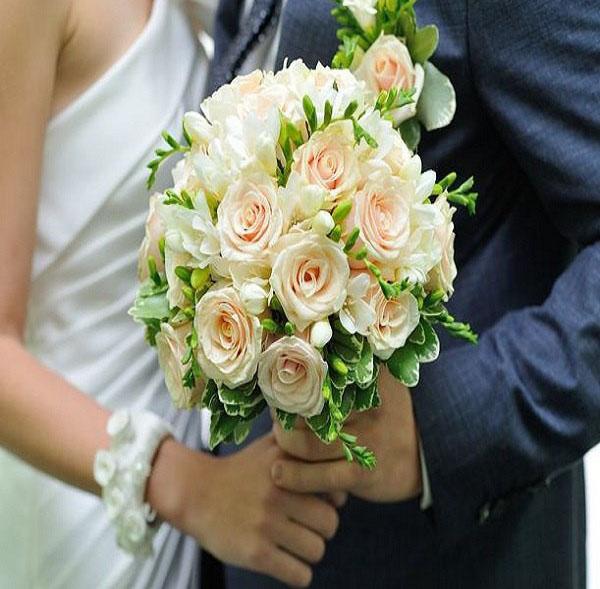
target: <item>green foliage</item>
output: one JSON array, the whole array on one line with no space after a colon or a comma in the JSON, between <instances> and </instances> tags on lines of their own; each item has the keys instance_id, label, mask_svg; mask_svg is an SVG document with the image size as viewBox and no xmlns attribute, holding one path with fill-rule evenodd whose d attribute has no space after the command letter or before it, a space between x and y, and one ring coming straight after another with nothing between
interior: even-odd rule
<instances>
[{"instance_id":1,"label":"green foliage","mask_svg":"<svg viewBox=\"0 0 600 589\"><path fill-rule=\"evenodd\" d=\"M128 311L129 315L138 323L143 324L146 328L146 338L149 344L153 346L156 344L156 336L160 331L161 327L161 323L168 320L170 316L170 312L167 297L168 284L165 277L157 272L155 264L152 259L149 263L149 268L152 276L139 287L133 307Z\"/></svg>"},{"instance_id":2,"label":"green foliage","mask_svg":"<svg viewBox=\"0 0 600 589\"><path fill-rule=\"evenodd\" d=\"M439 40L439 33L438 28L434 25L428 25L420 29L417 29L410 37L407 45L412 58L414 62L423 64L434 54L437 48Z\"/></svg>"},{"instance_id":3,"label":"green foliage","mask_svg":"<svg viewBox=\"0 0 600 589\"><path fill-rule=\"evenodd\" d=\"M453 172L447 176L441 181L434 186L433 195L437 196L447 191L446 196L449 202L465 207L471 216L475 215L478 196L478 192L472 190L474 186L474 178L470 177L456 189L450 190L456 181L457 175Z\"/></svg>"},{"instance_id":4,"label":"green foliage","mask_svg":"<svg viewBox=\"0 0 600 589\"><path fill-rule=\"evenodd\" d=\"M212 412L211 420L209 445L211 449L215 448L218 444L232 442L240 445L250 432L251 422L265 409L266 404L259 389L254 381L233 390L209 380L206 385L201 405Z\"/></svg>"},{"instance_id":5,"label":"green foliage","mask_svg":"<svg viewBox=\"0 0 600 589\"><path fill-rule=\"evenodd\" d=\"M409 149L416 152L421 139L421 126L419 120L413 117L402 122L399 127L399 131L403 140Z\"/></svg>"},{"instance_id":6,"label":"green foliage","mask_svg":"<svg viewBox=\"0 0 600 589\"><path fill-rule=\"evenodd\" d=\"M276 413L278 420L282 427L285 431L289 431L293 430L297 419L297 415L289 413L277 408Z\"/></svg>"},{"instance_id":7,"label":"green foliage","mask_svg":"<svg viewBox=\"0 0 600 589\"><path fill-rule=\"evenodd\" d=\"M409 338L405 346L395 351L392 355L386 362L388 368L394 377L408 387L413 387L417 385L419 381L419 369L421 363L427 363L436 360L439 355L439 339L430 322L426 319L422 318L420 323Z\"/></svg>"},{"instance_id":8,"label":"green foliage","mask_svg":"<svg viewBox=\"0 0 600 589\"><path fill-rule=\"evenodd\" d=\"M167 131L163 131L162 137L168 148L157 148L155 151L155 158L146 166L150 171L150 172L147 182L148 191L152 188L155 182L158 171L163 162L165 161L175 154L180 153L187 153L190 149L190 141L186 138L188 142L187 146L182 145L171 135ZM184 137L187 133L184 130Z\"/></svg>"},{"instance_id":9,"label":"green foliage","mask_svg":"<svg viewBox=\"0 0 600 589\"><path fill-rule=\"evenodd\" d=\"M392 112L404 106L414 103L414 99L415 89L405 90L396 87L386 91L382 91L378 97L374 108L379 111L382 117L391 116Z\"/></svg>"}]
</instances>

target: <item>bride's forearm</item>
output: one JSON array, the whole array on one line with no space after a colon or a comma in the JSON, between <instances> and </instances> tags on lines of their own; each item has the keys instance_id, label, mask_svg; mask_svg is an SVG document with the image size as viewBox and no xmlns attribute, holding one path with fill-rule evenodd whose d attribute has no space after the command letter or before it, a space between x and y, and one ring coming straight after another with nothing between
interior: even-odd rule
<instances>
[{"instance_id":1,"label":"bride's forearm","mask_svg":"<svg viewBox=\"0 0 600 589\"><path fill-rule=\"evenodd\" d=\"M92 399L74 388L62 378L44 366L28 353L18 339L8 335L0 335L0 444L33 466L71 485L98 494L99 488L93 477L94 457L99 448L108 447L108 438L105 429L109 413Z\"/></svg>"},{"instance_id":2,"label":"bride's forearm","mask_svg":"<svg viewBox=\"0 0 600 589\"><path fill-rule=\"evenodd\" d=\"M33 466L67 483L98 495L101 490L93 478L93 468L96 452L109 446L109 439L105 428L110 413L92 399L71 386L64 379L41 364L12 336L0 335L0 444ZM161 444L156 454L147 490L147 499L161 518L186 531L188 514L185 509L188 493L202 493L202 485L192 483L196 470L204 471L215 459L195 453L170 437Z\"/></svg>"}]
</instances>

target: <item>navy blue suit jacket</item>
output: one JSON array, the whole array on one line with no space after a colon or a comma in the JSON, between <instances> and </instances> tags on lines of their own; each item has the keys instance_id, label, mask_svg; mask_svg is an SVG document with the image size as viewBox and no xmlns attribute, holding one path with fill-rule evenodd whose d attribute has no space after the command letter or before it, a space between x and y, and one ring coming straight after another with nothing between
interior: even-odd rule
<instances>
[{"instance_id":1,"label":"navy blue suit jacket","mask_svg":"<svg viewBox=\"0 0 600 589\"><path fill-rule=\"evenodd\" d=\"M457 317L468 319L482 336L476 348L444 337L441 359L423 369L421 383L412 393L435 501L430 512L421 513L417 501L381 506L352 499L342 513L339 533L329 546L325 560L316 568L314 588L408 587L557 588L585 587L585 508L581 456L600 440L600 10L597 0L420 0L416 7L421 24L436 23L442 40L433 62L454 81L459 107L451 127L425 136L419 151L426 166L436 169L441 177L453 169L463 178L474 173L480 195L476 219L461 212L456 217L458 278L450 309ZM288 0L283 19L279 59L301 57L310 65L329 62L337 46L328 0ZM227 570L229 589L280 587L271 580L234 569ZM254 435L270 428L267 417Z\"/></svg>"}]
</instances>

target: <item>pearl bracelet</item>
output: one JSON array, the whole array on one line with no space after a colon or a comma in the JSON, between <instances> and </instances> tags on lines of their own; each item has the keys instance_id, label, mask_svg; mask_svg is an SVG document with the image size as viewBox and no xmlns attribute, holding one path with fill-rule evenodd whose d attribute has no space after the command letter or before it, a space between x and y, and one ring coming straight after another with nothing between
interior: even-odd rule
<instances>
[{"instance_id":1,"label":"pearl bracelet","mask_svg":"<svg viewBox=\"0 0 600 589\"><path fill-rule=\"evenodd\" d=\"M150 412L134 413L124 410L118 410L110 417L107 424L107 431L111 440L109 450L103 449L97 452L94 464L94 478L102 489L102 497L107 509L109 518L116 528L118 545L124 550L135 555L148 556L152 554L152 540L157 528L150 525L156 521L156 514L148 503L144 501L147 481L150 474L153 460L161 441L172 433L171 426Z\"/></svg>"}]
</instances>

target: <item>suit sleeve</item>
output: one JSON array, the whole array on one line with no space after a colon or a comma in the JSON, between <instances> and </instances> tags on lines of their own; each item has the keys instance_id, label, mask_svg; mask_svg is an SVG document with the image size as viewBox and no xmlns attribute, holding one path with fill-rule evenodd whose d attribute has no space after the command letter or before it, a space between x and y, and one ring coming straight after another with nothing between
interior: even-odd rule
<instances>
[{"instance_id":1,"label":"suit sleeve","mask_svg":"<svg viewBox=\"0 0 600 589\"><path fill-rule=\"evenodd\" d=\"M577 245L579 253L558 279L544 304L509 313L483 334L478 346L461 346L451 349L423 371L421 383L413 397L432 489L434 516L441 534L456 540L469 529L486 520L494 506L535 486L579 459L600 440L600 13L596 0L540 0L501 2L494 0L467 0L467 20L470 66L475 87L500 136L534 186L540 200L559 232Z\"/></svg>"}]
</instances>

